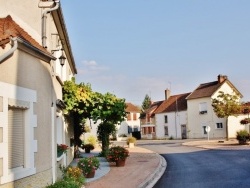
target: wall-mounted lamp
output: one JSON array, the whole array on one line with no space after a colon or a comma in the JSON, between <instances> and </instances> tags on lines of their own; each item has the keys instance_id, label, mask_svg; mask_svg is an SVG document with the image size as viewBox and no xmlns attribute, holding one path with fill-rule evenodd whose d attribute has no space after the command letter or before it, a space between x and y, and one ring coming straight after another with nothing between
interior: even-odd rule
<instances>
[{"instance_id":1,"label":"wall-mounted lamp","mask_svg":"<svg viewBox=\"0 0 250 188\"><path fill-rule=\"evenodd\" d=\"M65 58L63 54L59 57L59 60L62 67L65 63L66 58Z\"/></svg>"}]
</instances>

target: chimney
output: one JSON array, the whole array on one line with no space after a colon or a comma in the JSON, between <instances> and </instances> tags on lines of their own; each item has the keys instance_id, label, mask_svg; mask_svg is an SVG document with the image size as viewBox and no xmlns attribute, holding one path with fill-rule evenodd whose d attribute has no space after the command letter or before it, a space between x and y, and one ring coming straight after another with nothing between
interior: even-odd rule
<instances>
[{"instance_id":1,"label":"chimney","mask_svg":"<svg viewBox=\"0 0 250 188\"><path fill-rule=\"evenodd\" d=\"M227 76L225 75L220 75L222 74L218 75L218 83L222 83L223 81L227 80Z\"/></svg>"},{"instance_id":2,"label":"chimney","mask_svg":"<svg viewBox=\"0 0 250 188\"><path fill-rule=\"evenodd\" d=\"M170 91L171 90L167 89L165 91L165 100L169 99L170 95Z\"/></svg>"}]
</instances>

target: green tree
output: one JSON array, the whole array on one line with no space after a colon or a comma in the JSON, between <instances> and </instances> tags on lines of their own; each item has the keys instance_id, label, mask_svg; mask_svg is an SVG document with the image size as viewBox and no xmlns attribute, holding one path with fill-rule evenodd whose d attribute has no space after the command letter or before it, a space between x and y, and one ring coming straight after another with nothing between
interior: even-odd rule
<instances>
[{"instance_id":1,"label":"green tree","mask_svg":"<svg viewBox=\"0 0 250 188\"><path fill-rule=\"evenodd\" d=\"M91 111L93 110L94 106L93 100L92 100L94 93L91 88L91 85L89 84L80 83L80 84L75 83L75 79L74 78L70 81L65 81L63 87L63 98L64 102L66 105L66 109L64 113L66 114L67 121L74 125L74 135L75 145L80 146L81 144L80 135L84 132L85 132L84 128L85 124L87 118L91 118Z\"/></svg>"},{"instance_id":2,"label":"green tree","mask_svg":"<svg viewBox=\"0 0 250 188\"><path fill-rule=\"evenodd\" d=\"M141 111L140 118L145 118L146 114L146 112L145 112L151 105L151 99L148 94L146 94L141 106Z\"/></svg>"},{"instance_id":3,"label":"green tree","mask_svg":"<svg viewBox=\"0 0 250 188\"><path fill-rule=\"evenodd\" d=\"M101 140L102 144L102 155L105 156L107 155L107 152L109 148L109 137L116 132L116 127L115 125L122 122L126 116L126 106L125 99L121 99L110 93L103 94L95 92L95 98L94 96L95 107L91 113L92 117L92 118L96 123L98 120L102 120L97 129L98 139Z\"/></svg>"},{"instance_id":4,"label":"green tree","mask_svg":"<svg viewBox=\"0 0 250 188\"><path fill-rule=\"evenodd\" d=\"M241 111L241 106L239 100L240 99L239 95L233 94L228 94L221 91L220 91L218 96L217 97L217 98L212 99L212 106L215 113L219 118L226 118L226 138L228 141L228 117L231 116L235 116L236 118Z\"/></svg>"}]
</instances>

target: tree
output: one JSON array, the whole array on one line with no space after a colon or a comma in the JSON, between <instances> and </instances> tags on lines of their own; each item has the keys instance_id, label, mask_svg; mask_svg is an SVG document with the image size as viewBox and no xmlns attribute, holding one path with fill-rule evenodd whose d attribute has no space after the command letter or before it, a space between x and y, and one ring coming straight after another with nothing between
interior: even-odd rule
<instances>
[{"instance_id":1,"label":"tree","mask_svg":"<svg viewBox=\"0 0 250 188\"><path fill-rule=\"evenodd\" d=\"M148 94L146 94L144 99L142 103L141 109L141 113L140 117L143 118L145 118L146 114L146 112L145 111L150 108L151 104L151 99Z\"/></svg>"},{"instance_id":2,"label":"tree","mask_svg":"<svg viewBox=\"0 0 250 188\"><path fill-rule=\"evenodd\" d=\"M95 122L101 120L97 130L98 138L102 143L102 152L105 157L109 146L109 136L114 133L116 129L115 125L120 122L123 121L126 116L126 108L125 99L119 99L114 95L110 93L103 94L96 92L92 91L90 84L86 84L82 83L78 84L75 83L75 79L72 79L72 81L65 81L63 88L63 99L66 105L66 109L65 113L74 120L74 131L75 141L76 145L80 146L81 142L79 138L84 131L86 119L91 119Z\"/></svg>"},{"instance_id":3,"label":"tree","mask_svg":"<svg viewBox=\"0 0 250 188\"><path fill-rule=\"evenodd\" d=\"M101 123L99 125L97 130L98 138L102 143L102 155L105 156L107 155L107 152L109 148L109 136L115 133L116 131L116 127L115 125L123 121L126 116L126 108L125 99L121 99L110 93L107 93L103 95L100 93L97 93L96 91L94 99L95 107L91 113L91 115L92 119L96 122L101 119Z\"/></svg>"},{"instance_id":4,"label":"tree","mask_svg":"<svg viewBox=\"0 0 250 188\"><path fill-rule=\"evenodd\" d=\"M91 118L91 111L92 111L94 107L92 98L93 98L94 93L91 88L91 85L82 83L78 84L75 83L75 79L74 78L70 81L65 81L63 87L63 100L66 106L65 114L68 121L70 121L74 126L74 137L75 145L79 147L82 143L82 142L79 137L85 131L84 129L85 123L87 118Z\"/></svg>"},{"instance_id":5,"label":"tree","mask_svg":"<svg viewBox=\"0 0 250 188\"><path fill-rule=\"evenodd\" d=\"M226 138L228 141L228 117L230 116L234 116L236 117L241 111L241 106L239 100L240 99L239 95L233 94L231 95L220 91L218 96L217 97L217 98L212 99L212 106L215 113L219 118L226 118Z\"/></svg>"}]
</instances>

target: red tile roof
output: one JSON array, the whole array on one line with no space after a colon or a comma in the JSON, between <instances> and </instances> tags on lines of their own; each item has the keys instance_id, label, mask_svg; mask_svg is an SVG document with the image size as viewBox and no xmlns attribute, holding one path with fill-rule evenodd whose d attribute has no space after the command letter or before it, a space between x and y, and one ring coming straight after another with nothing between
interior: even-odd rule
<instances>
[{"instance_id":1,"label":"red tile roof","mask_svg":"<svg viewBox=\"0 0 250 188\"><path fill-rule=\"evenodd\" d=\"M221 81L216 81L200 84L198 88L193 91L187 98L188 100L190 99L194 99L206 97L211 97L224 83L228 83L233 89L236 93L238 93L242 98L242 95L228 79L226 78L224 81L220 82Z\"/></svg>"},{"instance_id":2,"label":"red tile roof","mask_svg":"<svg viewBox=\"0 0 250 188\"><path fill-rule=\"evenodd\" d=\"M52 55L45 49L35 40L23 29L14 21L10 15L9 15L5 18L0 18L0 46L5 49L5 45L9 42L11 36L12 37L17 37L22 39L26 42L43 52L49 55Z\"/></svg>"},{"instance_id":3,"label":"red tile roof","mask_svg":"<svg viewBox=\"0 0 250 188\"><path fill-rule=\"evenodd\" d=\"M141 112L140 108L136 106L131 103L126 103L127 107L126 105L126 112L135 112L140 113Z\"/></svg>"},{"instance_id":4,"label":"red tile roof","mask_svg":"<svg viewBox=\"0 0 250 188\"><path fill-rule=\"evenodd\" d=\"M184 94L180 94L171 96L166 100L162 102L160 106L156 109L154 113L156 114L159 113L172 112L179 111L183 111L187 110L187 102L186 97L191 94L190 93L186 93Z\"/></svg>"},{"instance_id":5,"label":"red tile roof","mask_svg":"<svg viewBox=\"0 0 250 188\"><path fill-rule=\"evenodd\" d=\"M215 82L204 83L199 85L199 87L192 92L187 98L188 99L193 99L205 97L209 97L212 96L212 95L225 81L221 83L217 82L219 81L213 81Z\"/></svg>"},{"instance_id":6,"label":"red tile roof","mask_svg":"<svg viewBox=\"0 0 250 188\"><path fill-rule=\"evenodd\" d=\"M145 113L150 115L152 118L154 116L155 112L158 108L164 101L155 101L157 102L153 102L149 108L145 111Z\"/></svg>"}]
</instances>

